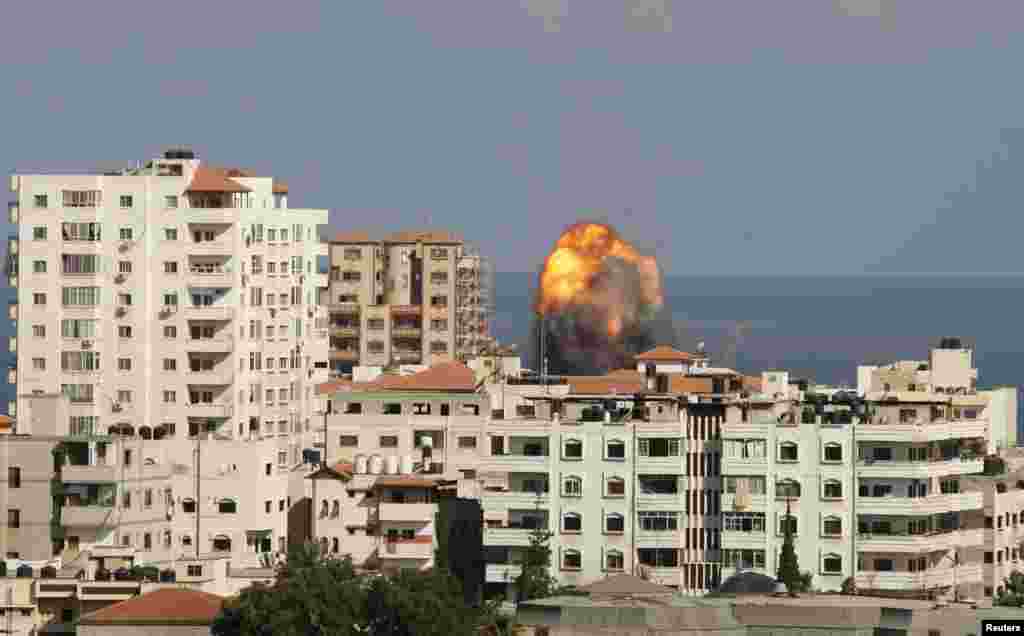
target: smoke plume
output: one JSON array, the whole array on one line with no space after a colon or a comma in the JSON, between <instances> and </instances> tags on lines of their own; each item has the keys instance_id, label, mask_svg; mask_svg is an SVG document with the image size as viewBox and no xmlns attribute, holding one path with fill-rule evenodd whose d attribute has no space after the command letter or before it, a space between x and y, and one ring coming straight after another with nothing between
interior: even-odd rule
<instances>
[{"instance_id":1,"label":"smoke plume","mask_svg":"<svg viewBox=\"0 0 1024 636\"><path fill-rule=\"evenodd\" d=\"M655 258L642 255L609 225L583 222L573 225L561 235L546 260L540 275L535 309L537 320L534 331L535 351L543 351L548 363L548 373L556 375L599 373L631 365L634 355L657 344L674 342L670 321L661 317L664 302L659 269ZM543 360L538 360L538 370L542 370Z\"/></svg>"}]
</instances>

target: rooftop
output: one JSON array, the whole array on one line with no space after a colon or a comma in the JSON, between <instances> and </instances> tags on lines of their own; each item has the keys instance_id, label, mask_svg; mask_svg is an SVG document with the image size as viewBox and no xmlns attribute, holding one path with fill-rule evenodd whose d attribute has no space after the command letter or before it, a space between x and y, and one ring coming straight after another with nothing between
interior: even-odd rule
<instances>
[{"instance_id":1,"label":"rooftop","mask_svg":"<svg viewBox=\"0 0 1024 636\"><path fill-rule=\"evenodd\" d=\"M211 167L200 165L194 172L187 191L192 192L216 192L220 193L247 192L252 191L245 186L231 179L230 177L246 177L250 175L238 170Z\"/></svg>"},{"instance_id":2,"label":"rooftop","mask_svg":"<svg viewBox=\"0 0 1024 636\"><path fill-rule=\"evenodd\" d=\"M408 230L375 236L367 231L350 231L338 233L330 242L335 243L437 243L443 243L458 244L463 243L463 238L456 233L444 231L418 230Z\"/></svg>"},{"instance_id":3,"label":"rooftop","mask_svg":"<svg viewBox=\"0 0 1024 636\"><path fill-rule=\"evenodd\" d=\"M128 625L151 624L170 624L209 625L220 612L224 599L216 595L198 591L179 588L165 588L120 602L83 616L80 622L84 624L123 624Z\"/></svg>"},{"instance_id":4,"label":"rooftop","mask_svg":"<svg viewBox=\"0 0 1024 636\"><path fill-rule=\"evenodd\" d=\"M477 391L477 382L475 373L461 362L452 361L437 364L429 368L410 375L383 374L371 382L354 382L350 380L340 380L319 385L316 390L318 395L331 394L342 392L405 391L462 392L468 393Z\"/></svg>"},{"instance_id":5,"label":"rooftop","mask_svg":"<svg viewBox=\"0 0 1024 636\"><path fill-rule=\"evenodd\" d=\"M652 361L657 362L691 362L694 358L692 354L680 351L668 345L659 345L652 349L636 356L635 359L640 362Z\"/></svg>"}]
</instances>

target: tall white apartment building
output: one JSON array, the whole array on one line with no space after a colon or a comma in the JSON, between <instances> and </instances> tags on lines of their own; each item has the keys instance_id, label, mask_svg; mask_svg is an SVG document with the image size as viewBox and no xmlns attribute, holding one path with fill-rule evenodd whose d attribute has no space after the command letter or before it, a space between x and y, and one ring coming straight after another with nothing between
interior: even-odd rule
<instances>
[{"instance_id":1,"label":"tall white apartment building","mask_svg":"<svg viewBox=\"0 0 1024 636\"><path fill-rule=\"evenodd\" d=\"M57 526L60 531L7 533L25 545L9 545L6 551L40 558L40 544L54 542L55 552L68 561L103 550L132 548L154 561L189 552L266 552L280 549L287 534L284 517L302 497L302 479L293 493L288 473L303 463L303 450L311 445L311 421L321 409L313 389L328 378L326 318L317 308L318 290L327 286L326 275L317 273L316 258L327 255L317 230L327 222L327 211L288 208L288 187L272 178L206 165L188 151L172 151L139 167L100 174L12 175L11 188L17 198L9 213L19 232L10 242L10 282L19 290L10 315L18 324L10 345L18 359L9 379L17 384L17 401L8 408L17 421L8 449L17 447L14 437L39 441L32 467L7 452L8 475L32 474L36 490L52 476L52 464L40 467L38 457L59 446L63 460L60 472L61 490L12 514L13 497L6 499L8 525ZM199 536L185 516L213 515ZM201 469L193 452L201 437ZM198 501L193 493L197 482L205 492Z\"/></svg>"},{"instance_id":2,"label":"tall white apartment building","mask_svg":"<svg viewBox=\"0 0 1024 636\"><path fill-rule=\"evenodd\" d=\"M977 391L972 351L947 338L925 362L900 362L882 367L858 369L859 393L819 388L801 392L767 391L735 405L723 431L723 565L727 574L738 568L776 573L785 523L794 529L801 570L812 572L816 588L838 590L850 576L859 590L907 594L963 592L981 587L985 524L982 492L964 489L965 477L983 472L984 458L1016 434L1015 390Z\"/></svg>"},{"instance_id":3,"label":"tall white apartment building","mask_svg":"<svg viewBox=\"0 0 1024 636\"><path fill-rule=\"evenodd\" d=\"M12 284L18 288L17 302L10 311L18 326L9 348L17 352L17 366L9 378L17 384L18 402L8 411L22 423L32 419L22 412L23 396L61 392L70 397L72 433L106 433L119 429L148 439L187 434L203 428L231 438L304 427L313 410L313 387L326 378L327 340L324 324L316 328L318 290L327 286L326 275L317 273L316 258L327 253L316 231L327 222L327 211L288 208L288 187L270 177L208 166L188 151L173 151L138 168L101 174L13 175L10 183L17 200L10 213L19 233L10 242Z\"/></svg>"}]
</instances>

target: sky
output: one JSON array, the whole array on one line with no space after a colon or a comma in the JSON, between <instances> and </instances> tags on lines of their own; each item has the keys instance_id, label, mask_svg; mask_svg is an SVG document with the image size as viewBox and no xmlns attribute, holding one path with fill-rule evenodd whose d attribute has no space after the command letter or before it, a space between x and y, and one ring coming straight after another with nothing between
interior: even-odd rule
<instances>
[{"instance_id":1,"label":"sky","mask_svg":"<svg viewBox=\"0 0 1024 636\"><path fill-rule=\"evenodd\" d=\"M748 0L422 0L365 2L293 0L178 0L174 2L6 0L4 38L0 39L0 99L3 127L0 166L22 172L86 169L153 158L169 146L189 146L210 163L250 168L289 182L292 207L330 208L332 230L451 229L480 246L501 272L536 271L560 231L577 220L608 221L675 275L850 274L869 272L1019 272L1016 246L1024 153L1024 84L1019 79L1019 60L1024 58L1024 4L1018 0Z\"/></svg>"}]
</instances>

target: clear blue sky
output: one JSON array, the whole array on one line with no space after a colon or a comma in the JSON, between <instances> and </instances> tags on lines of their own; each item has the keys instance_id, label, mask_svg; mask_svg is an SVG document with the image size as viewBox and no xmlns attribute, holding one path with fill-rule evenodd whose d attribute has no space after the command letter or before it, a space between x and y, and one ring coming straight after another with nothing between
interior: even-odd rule
<instances>
[{"instance_id":1,"label":"clear blue sky","mask_svg":"<svg viewBox=\"0 0 1024 636\"><path fill-rule=\"evenodd\" d=\"M289 181L293 204L331 209L334 228L363 229L433 226L457 229L494 256L500 271L534 271L560 230L583 215L608 220L658 256L671 274L859 273L869 269L1021 270L1009 256L991 256L1014 247L1006 238L993 250L986 236L1019 237L1021 206L1005 183L1023 181L1020 168L993 172L985 196L974 195L978 161L1004 151L1003 131L1024 127L1024 87L1018 68L1024 53L1024 3L1019 0L816 0L798 1L540 0L281 1L178 0L174 2L10 0L4 3L4 36L0 41L0 163L9 170L82 168L97 161L133 161L150 157L169 145L190 145L211 162L253 168ZM935 247L963 240L964 218L986 218L984 231L958 247L961 263L934 257ZM968 193L950 208L946 194L965 187Z\"/></svg>"}]
</instances>

